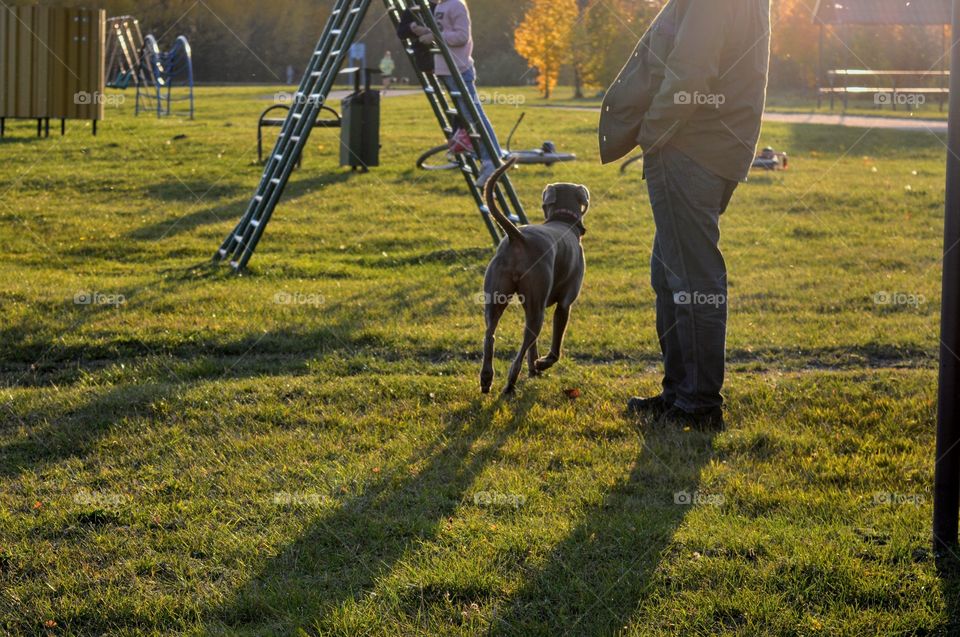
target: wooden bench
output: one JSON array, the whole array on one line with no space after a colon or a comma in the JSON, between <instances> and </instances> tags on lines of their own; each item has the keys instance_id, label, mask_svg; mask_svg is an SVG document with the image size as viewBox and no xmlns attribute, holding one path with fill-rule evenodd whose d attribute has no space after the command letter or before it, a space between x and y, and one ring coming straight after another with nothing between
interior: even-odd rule
<instances>
[{"instance_id":1,"label":"wooden bench","mask_svg":"<svg viewBox=\"0 0 960 637\"><path fill-rule=\"evenodd\" d=\"M271 118L267 116L272 112L278 110L290 111L290 106L283 104L278 104L268 108L262 112L258 121L257 141L258 147L258 160L261 164L265 163L263 156L263 129L266 127L277 127L282 128L286 122L286 118ZM327 106L323 105L320 110L332 113L333 117L330 119L318 119L313 127L326 128L340 128L342 123L340 114L335 110ZM295 168L299 168L302 162L302 157L298 157Z\"/></svg>"},{"instance_id":2,"label":"wooden bench","mask_svg":"<svg viewBox=\"0 0 960 637\"><path fill-rule=\"evenodd\" d=\"M850 96L874 94L875 98L875 105L879 108L889 104L893 110L897 110L898 105L907 105L899 96L936 95L939 99L939 107L942 112L949 90L948 83L950 71L932 70L888 70L837 69L828 71L829 86L818 88L818 109L822 104L822 97L829 94L831 111L834 109L836 95L842 96L844 110L848 108L848 100ZM851 80L863 83L866 78L876 78L876 85L871 87L859 85L851 86ZM919 80L937 80L939 86L919 86ZM916 82L904 82L905 79L916 79ZM889 97L880 98L881 94Z\"/></svg>"}]
</instances>

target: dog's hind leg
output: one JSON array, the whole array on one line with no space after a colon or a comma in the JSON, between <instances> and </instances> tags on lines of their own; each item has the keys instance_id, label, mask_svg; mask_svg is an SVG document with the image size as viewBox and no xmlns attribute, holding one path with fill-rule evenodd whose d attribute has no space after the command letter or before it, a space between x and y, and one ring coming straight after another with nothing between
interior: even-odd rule
<instances>
[{"instance_id":1,"label":"dog's hind leg","mask_svg":"<svg viewBox=\"0 0 960 637\"><path fill-rule=\"evenodd\" d=\"M539 372L536 367L536 362L539 358L538 345L538 341L534 341L527 353L527 358L528 372L531 377L539 376Z\"/></svg>"},{"instance_id":2,"label":"dog's hind leg","mask_svg":"<svg viewBox=\"0 0 960 637\"><path fill-rule=\"evenodd\" d=\"M570 310L570 306L564 305L558 305L555 310L551 350L547 356L536 361L535 365L537 372L542 372L547 370L556 364L560 360L562 344L569 320Z\"/></svg>"},{"instance_id":3,"label":"dog's hind leg","mask_svg":"<svg viewBox=\"0 0 960 637\"><path fill-rule=\"evenodd\" d=\"M510 369L507 384L503 393L507 395L513 394L526 354L538 339L543 326L545 309L542 303L532 304L525 306L526 312L526 321L523 342L515 360Z\"/></svg>"},{"instance_id":4,"label":"dog's hind leg","mask_svg":"<svg viewBox=\"0 0 960 637\"><path fill-rule=\"evenodd\" d=\"M485 308L486 330L484 342L483 360L480 378L481 393L489 393L494 377L494 369L493 364L495 341L495 334L499 321L509 304L496 301L500 299L488 299Z\"/></svg>"}]
</instances>

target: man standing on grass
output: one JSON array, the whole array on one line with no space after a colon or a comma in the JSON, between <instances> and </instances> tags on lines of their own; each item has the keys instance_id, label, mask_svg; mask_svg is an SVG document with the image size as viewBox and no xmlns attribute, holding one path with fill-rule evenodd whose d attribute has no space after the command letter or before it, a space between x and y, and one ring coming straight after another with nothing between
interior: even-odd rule
<instances>
[{"instance_id":1,"label":"man standing on grass","mask_svg":"<svg viewBox=\"0 0 960 637\"><path fill-rule=\"evenodd\" d=\"M604 98L599 129L602 163L618 160L639 145L644 150L644 172L656 228L651 265L651 278L656 297L656 326L664 364L663 393L654 397L629 399L629 412L660 418L662 422L708 430L721 430L727 313L727 271L719 246L719 220L740 181L745 181L755 155L765 101L769 59L770 29L769 0L669 0L649 29Z\"/></svg>"}]
</instances>

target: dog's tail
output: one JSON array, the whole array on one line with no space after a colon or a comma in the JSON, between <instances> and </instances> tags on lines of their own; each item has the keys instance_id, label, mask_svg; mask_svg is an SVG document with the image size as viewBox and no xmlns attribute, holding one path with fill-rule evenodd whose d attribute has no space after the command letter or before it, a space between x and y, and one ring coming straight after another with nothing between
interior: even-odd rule
<instances>
[{"instance_id":1,"label":"dog's tail","mask_svg":"<svg viewBox=\"0 0 960 637\"><path fill-rule=\"evenodd\" d=\"M503 230L509 239L523 242L524 238L522 234L515 224L498 208L495 195L497 184L503 175L516 164L518 158L512 157L498 168L488 180L485 185L484 193L488 208L491 214L497 223Z\"/></svg>"}]
</instances>

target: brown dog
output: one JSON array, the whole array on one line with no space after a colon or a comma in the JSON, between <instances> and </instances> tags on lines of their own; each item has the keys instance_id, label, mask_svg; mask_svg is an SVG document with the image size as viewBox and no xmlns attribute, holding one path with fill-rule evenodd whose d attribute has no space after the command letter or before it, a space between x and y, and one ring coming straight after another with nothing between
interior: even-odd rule
<instances>
[{"instance_id":1,"label":"brown dog","mask_svg":"<svg viewBox=\"0 0 960 637\"><path fill-rule=\"evenodd\" d=\"M521 348L510 370L504 394L513 394L525 355L527 356L530 376L535 376L551 367L560 359L562 343L572 305L579 296L585 272L585 262L581 241L585 229L581 220L590 206L590 194L585 186L561 182L547 186L543 194L544 223L517 228L497 206L494 193L497 182L517 161L512 158L494 173L486 184L485 196L490 213L506 234L486 271L484 283L486 330L480 385L483 393L489 393L494 378L493 359L496 328L511 299L516 295L524 307L526 324ZM556 304L552 344L549 355L538 359L537 343L544 321L546 308Z\"/></svg>"}]
</instances>

